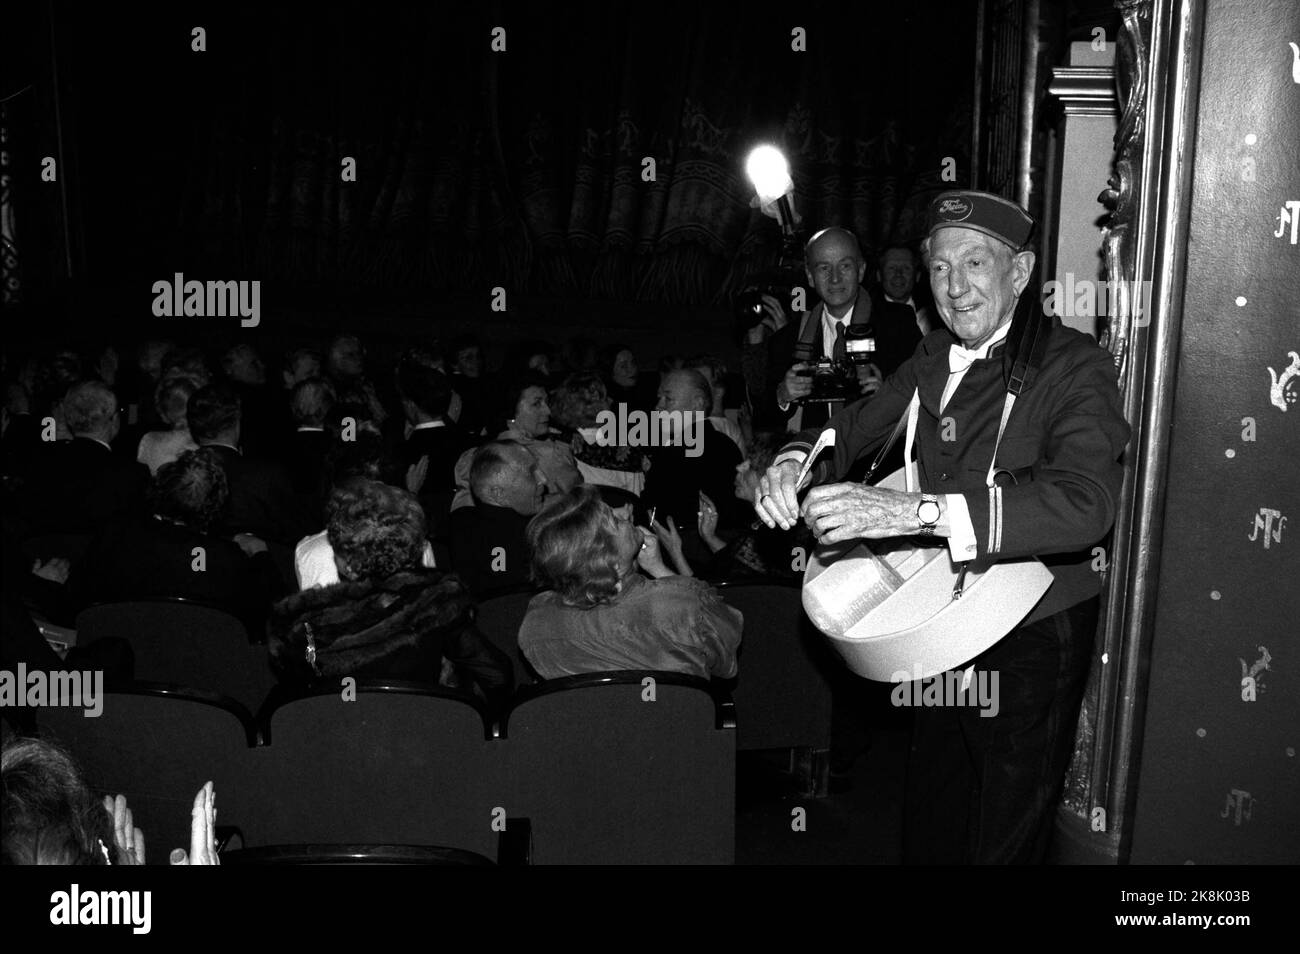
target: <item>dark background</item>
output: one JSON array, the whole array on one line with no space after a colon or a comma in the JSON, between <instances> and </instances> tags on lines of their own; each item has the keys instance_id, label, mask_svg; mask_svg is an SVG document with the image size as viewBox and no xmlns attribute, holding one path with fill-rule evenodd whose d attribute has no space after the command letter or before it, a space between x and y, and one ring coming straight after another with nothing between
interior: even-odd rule
<instances>
[{"instance_id":1,"label":"dark background","mask_svg":"<svg viewBox=\"0 0 1300 954\"><path fill-rule=\"evenodd\" d=\"M730 339L730 296L773 260L779 244L777 225L754 210L742 162L753 144L771 140L788 150L805 228L841 223L856 230L868 252L892 238L917 238L945 156L955 158L959 186L969 180L974 4L924 0L900 5L807 3L773 18L768 8L711 5L499 4L464 12L448 4L266 7L200 3L148 11L61 3L20 5L4 32L5 98L25 321L6 322L7 338L50 332L178 335L151 316L152 283L181 270L189 279L261 279L264 337L352 326L405 334L478 328L490 338L532 333L696 331L705 347ZM40 182L40 159L61 154L58 183ZM487 309L492 286L507 288L507 315ZM357 182L340 183L341 157L357 160ZM790 51L793 26L807 29L808 53ZM507 28L507 52L489 51L494 25ZM193 26L206 28L207 52L190 51ZM643 156L656 158L657 182L641 181Z\"/></svg>"}]
</instances>

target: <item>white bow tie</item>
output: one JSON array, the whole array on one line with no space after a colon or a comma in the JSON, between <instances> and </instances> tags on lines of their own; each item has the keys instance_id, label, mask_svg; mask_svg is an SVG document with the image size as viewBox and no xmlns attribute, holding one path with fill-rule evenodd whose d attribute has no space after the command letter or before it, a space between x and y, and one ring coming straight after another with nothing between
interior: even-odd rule
<instances>
[{"instance_id":1,"label":"white bow tie","mask_svg":"<svg viewBox=\"0 0 1300 954\"><path fill-rule=\"evenodd\" d=\"M987 356L988 345L970 351L958 344L952 344L949 350L949 368L950 374L964 371L969 368L974 361L982 359Z\"/></svg>"}]
</instances>

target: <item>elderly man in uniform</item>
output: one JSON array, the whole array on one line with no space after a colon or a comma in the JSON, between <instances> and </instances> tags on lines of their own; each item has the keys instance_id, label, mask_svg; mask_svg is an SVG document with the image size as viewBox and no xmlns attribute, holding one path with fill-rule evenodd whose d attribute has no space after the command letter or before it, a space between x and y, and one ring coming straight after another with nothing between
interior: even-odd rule
<instances>
[{"instance_id":1,"label":"elderly man in uniform","mask_svg":"<svg viewBox=\"0 0 1300 954\"><path fill-rule=\"evenodd\" d=\"M1016 309L1031 277L1036 256L1027 248L1034 222L1019 206L986 192L952 191L939 195L931 206L931 228L922 248L939 317L960 343L952 345L942 331L932 332L871 400L856 402L827 422L837 435L832 454L816 462L805 483L815 485L799 504L797 475L819 432L807 430L782 450L760 482L755 509L767 525L788 528L802 517L821 543L915 535L945 538L954 562L986 566L1001 559L1040 557L1054 580L1041 600L1008 635L968 664L1000 675L1000 709L991 719L966 706L918 708L905 791L904 860L910 863L1038 863L1045 859L1054 812L1068 764L1098 616L1100 583L1092 551L1112 527L1122 478L1121 456L1129 438L1110 357L1092 339L1041 314L1032 298ZM915 392L919 399L916 438L919 493L841 482L856 459L875 453L907 411ZM999 439L1013 361L1034 330L1041 334L1037 373L1018 395Z\"/></svg>"}]
</instances>

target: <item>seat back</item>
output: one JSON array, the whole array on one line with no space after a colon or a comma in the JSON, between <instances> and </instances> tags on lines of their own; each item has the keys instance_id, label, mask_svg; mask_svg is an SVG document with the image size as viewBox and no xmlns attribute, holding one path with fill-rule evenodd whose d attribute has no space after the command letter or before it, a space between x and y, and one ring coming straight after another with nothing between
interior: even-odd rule
<instances>
[{"instance_id":1,"label":"seat back","mask_svg":"<svg viewBox=\"0 0 1300 954\"><path fill-rule=\"evenodd\" d=\"M286 865L420 865L446 866L494 866L494 861L473 852L437 846L384 845L279 845L222 852L221 864Z\"/></svg>"},{"instance_id":2,"label":"seat back","mask_svg":"<svg viewBox=\"0 0 1300 954\"><path fill-rule=\"evenodd\" d=\"M489 743L485 711L472 696L422 684L382 680L357 680L354 693L345 693L336 686L296 693L274 690L259 718L264 745L254 756L261 801L256 816L241 826L249 847L300 844L443 845L495 856L497 832L493 830L493 809L506 804L496 743Z\"/></svg>"},{"instance_id":3,"label":"seat back","mask_svg":"<svg viewBox=\"0 0 1300 954\"><path fill-rule=\"evenodd\" d=\"M739 657L739 674L733 693L736 710L738 745L742 751L779 748L830 748L832 688L826 674L837 664L823 638L809 623L803 611L798 583L763 581L720 584L720 592L726 602L744 613L744 634Z\"/></svg>"},{"instance_id":4,"label":"seat back","mask_svg":"<svg viewBox=\"0 0 1300 954\"><path fill-rule=\"evenodd\" d=\"M634 672L577 676L545 682L524 691L503 719L501 730L514 791L508 809L511 815L528 815L533 826L533 861L538 864L731 864L734 860L735 792L735 732L727 697L713 694L705 681L672 673Z\"/></svg>"},{"instance_id":5,"label":"seat back","mask_svg":"<svg viewBox=\"0 0 1300 954\"><path fill-rule=\"evenodd\" d=\"M77 616L78 645L85 645L104 636L127 639L135 653L135 675L138 680L166 683L207 690L236 699L251 711L256 711L275 682L264 645L251 645L243 622L221 609L181 599L145 600L93 605Z\"/></svg>"},{"instance_id":6,"label":"seat back","mask_svg":"<svg viewBox=\"0 0 1300 954\"><path fill-rule=\"evenodd\" d=\"M535 673L522 654L518 644L518 635L529 603L537 591L531 587L490 596L479 602L477 612L477 626L487 640L511 658L516 686L526 686L539 681Z\"/></svg>"},{"instance_id":7,"label":"seat back","mask_svg":"<svg viewBox=\"0 0 1300 954\"><path fill-rule=\"evenodd\" d=\"M241 825L245 804L252 795L248 754L254 740L253 716L236 701L210 693L167 686L139 683L104 693L102 711L98 717L85 717L81 708L45 708L38 711L37 724L41 737L64 747L81 766L89 785L99 794L124 794L133 812L134 824L145 833L148 861L165 864L172 848L189 847L191 811L195 796L207 780L213 781L222 825Z\"/></svg>"}]
</instances>

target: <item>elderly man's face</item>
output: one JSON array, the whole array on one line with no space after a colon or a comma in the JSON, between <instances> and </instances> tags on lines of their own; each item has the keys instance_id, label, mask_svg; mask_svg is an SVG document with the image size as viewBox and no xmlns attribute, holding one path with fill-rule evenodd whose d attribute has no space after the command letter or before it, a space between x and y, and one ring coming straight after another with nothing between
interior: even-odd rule
<instances>
[{"instance_id":1,"label":"elderly man's face","mask_svg":"<svg viewBox=\"0 0 1300 954\"><path fill-rule=\"evenodd\" d=\"M885 292L891 299L905 301L911 294L916 282L916 270L912 254L904 249L889 249L880 261L880 279Z\"/></svg>"},{"instance_id":2,"label":"elderly man's face","mask_svg":"<svg viewBox=\"0 0 1300 954\"><path fill-rule=\"evenodd\" d=\"M1010 321L1017 299L1028 283L1034 260L1033 252L1013 253L1008 245L981 232L961 227L947 227L939 230L931 237L928 262L931 287L940 316L951 331L968 348L976 348L986 342L1000 326Z\"/></svg>"},{"instance_id":3,"label":"elderly man's face","mask_svg":"<svg viewBox=\"0 0 1300 954\"><path fill-rule=\"evenodd\" d=\"M846 236L837 232L830 232L815 241L808 251L806 265L807 277L832 315L840 318L854 302L866 267L854 242Z\"/></svg>"},{"instance_id":4,"label":"elderly man's face","mask_svg":"<svg viewBox=\"0 0 1300 954\"><path fill-rule=\"evenodd\" d=\"M501 483L502 495L501 504L522 515L529 516L536 514L542 508L546 487L545 477L532 453L522 447L513 450L508 477Z\"/></svg>"}]
</instances>

